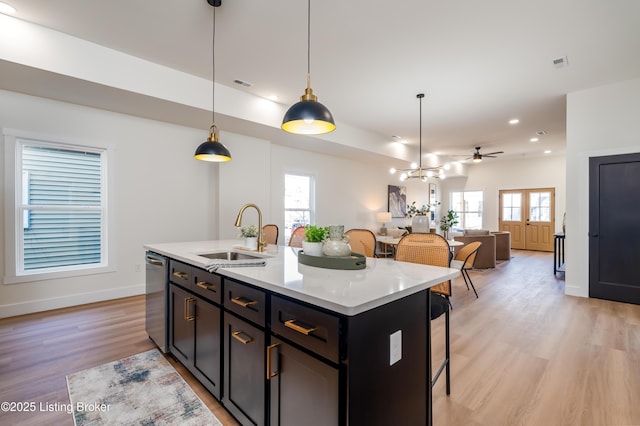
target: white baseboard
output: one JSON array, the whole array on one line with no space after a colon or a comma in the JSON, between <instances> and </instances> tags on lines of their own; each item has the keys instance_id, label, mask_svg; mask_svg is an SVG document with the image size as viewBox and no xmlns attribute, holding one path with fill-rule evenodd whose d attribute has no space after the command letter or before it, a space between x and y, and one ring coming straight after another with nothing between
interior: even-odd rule
<instances>
[{"instance_id":1,"label":"white baseboard","mask_svg":"<svg viewBox=\"0 0 640 426\"><path fill-rule=\"evenodd\" d=\"M38 312L90 303L115 299L143 294L145 293L145 284L136 284L136 285L93 292L76 294L53 298L36 300L14 304L0 305L0 318L4 318Z\"/></svg>"}]
</instances>

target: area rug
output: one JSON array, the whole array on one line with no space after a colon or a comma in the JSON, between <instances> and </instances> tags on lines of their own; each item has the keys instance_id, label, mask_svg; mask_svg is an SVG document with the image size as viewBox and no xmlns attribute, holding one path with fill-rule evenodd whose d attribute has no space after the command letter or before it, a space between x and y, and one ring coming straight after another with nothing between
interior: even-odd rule
<instances>
[{"instance_id":1,"label":"area rug","mask_svg":"<svg viewBox=\"0 0 640 426\"><path fill-rule=\"evenodd\" d=\"M130 425L161 426L168 425L205 425L209 426L222 425L219 421L157 349L149 351L68 375L67 383L75 426Z\"/></svg>"}]
</instances>

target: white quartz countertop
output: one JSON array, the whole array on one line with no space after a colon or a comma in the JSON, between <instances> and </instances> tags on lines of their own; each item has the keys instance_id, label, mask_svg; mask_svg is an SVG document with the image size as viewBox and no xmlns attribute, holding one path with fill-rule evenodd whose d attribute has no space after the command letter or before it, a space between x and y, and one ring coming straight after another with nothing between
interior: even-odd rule
<instances>
[{"instance_id":1,"label":"white quartz countertop","mask_svg":"<svg viewBox=\"0 0 640 426\"><path fill-rule=\"evenodd\" d=\"M270 291L284 295L342 314L352 316L426 289L459 275L459 270L397 261L390 259L366 258L366 268L359 270L339 270L314 267L298 263L297 253L299 249L286 246L269 245L265 253L250 252L267 260L265 266L231 267L221 267L216 270L218 274L254 285ZM206 268L216 261L198 255L201 254L228 251L247 252L241 249L241 240L217 240L173 243L146 244L143 248L198 267Z\"/></svg>"}]
</instances>

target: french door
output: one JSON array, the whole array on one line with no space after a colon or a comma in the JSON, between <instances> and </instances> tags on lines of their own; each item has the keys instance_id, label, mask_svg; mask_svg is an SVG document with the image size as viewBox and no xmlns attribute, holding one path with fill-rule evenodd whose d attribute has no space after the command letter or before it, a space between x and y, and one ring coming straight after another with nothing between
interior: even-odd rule
<instances>
[{"instance_id":1,"label":"french door","mask_svg":"<svg viewBox=\"0 0 640 426\"><path fill-rule=\"evenodd\" d=\"M555 228L555 190L551 188L543 188L541 189L500 190L500 204L499 227L500 231L507 231L511 233L511 248L544 251L553 251L554 243L553 237Z\"/></svg>"}]
</instances>

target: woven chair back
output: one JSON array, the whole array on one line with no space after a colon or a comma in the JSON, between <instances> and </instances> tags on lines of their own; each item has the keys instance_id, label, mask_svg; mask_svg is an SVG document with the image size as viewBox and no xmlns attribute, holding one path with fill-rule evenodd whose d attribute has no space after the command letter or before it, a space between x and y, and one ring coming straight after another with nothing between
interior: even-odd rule
<instances>
[{"instance_id":1,"label":"woven chair back","mask_svg":"<svg viewBox=\"0 0 640 426\"><path fill-rule=\"evenodd\" d=\"M446 240L440 235L432 233L412 233L402 237L397 246L396 251L396 260L435 266L449 267L450 255L450 247ZM439 293L447 296L451 296L451 282L449 280L436 285L431 288L432 292Z\"/></svg>"},{"instance_id":2,"label":"woven chair back","mask_svg":"<svg viewBox=\"0 0 640 426\"><path fill-rule=\"evenodd\" d=\"M302 248L302 243L305 239L305 228L301 226L302 227L295 228L295 229L292 233L289 242L289 246L292 247L297 247Z\"/></svg>"},{"instance_id":3,"label":"woven chair back","mask_svg":"<svg viewBox=\"0 0 640 426\"><path fill-rule=\"evenodd\" d=\"M455 260L463 261L464 262L462 266L463 269L468 269L472 268L475 261L476 256L479 249L482 244L482 242L475 241L477 242L472 242L462 247L456 255Z\"/></svg>"},{"instance_id":4,"label":"woven chair back","mask_svg":"<svg viewBox=\"0 0 640 426\"><path fill-rule=\"evenodd\" d=\"M368 257L375 257L375 251L376 241L375 236L373 232L367 229L351 229L345 232L345 233L350 239L349 243L353 252L362 254Z\"/></svg>"},{"instance_id":5,"label":"woven chair back","mask_svg":"<svg viewBox=\"0 0 640 426\"><path fill-rule=\"evenodd\" d=\"M267 224L263 226L263 235L265 240L267 244L271 244L276 245L277 243L279 232L278 226L274 224Z\"/></svg>"}]
</instances>

